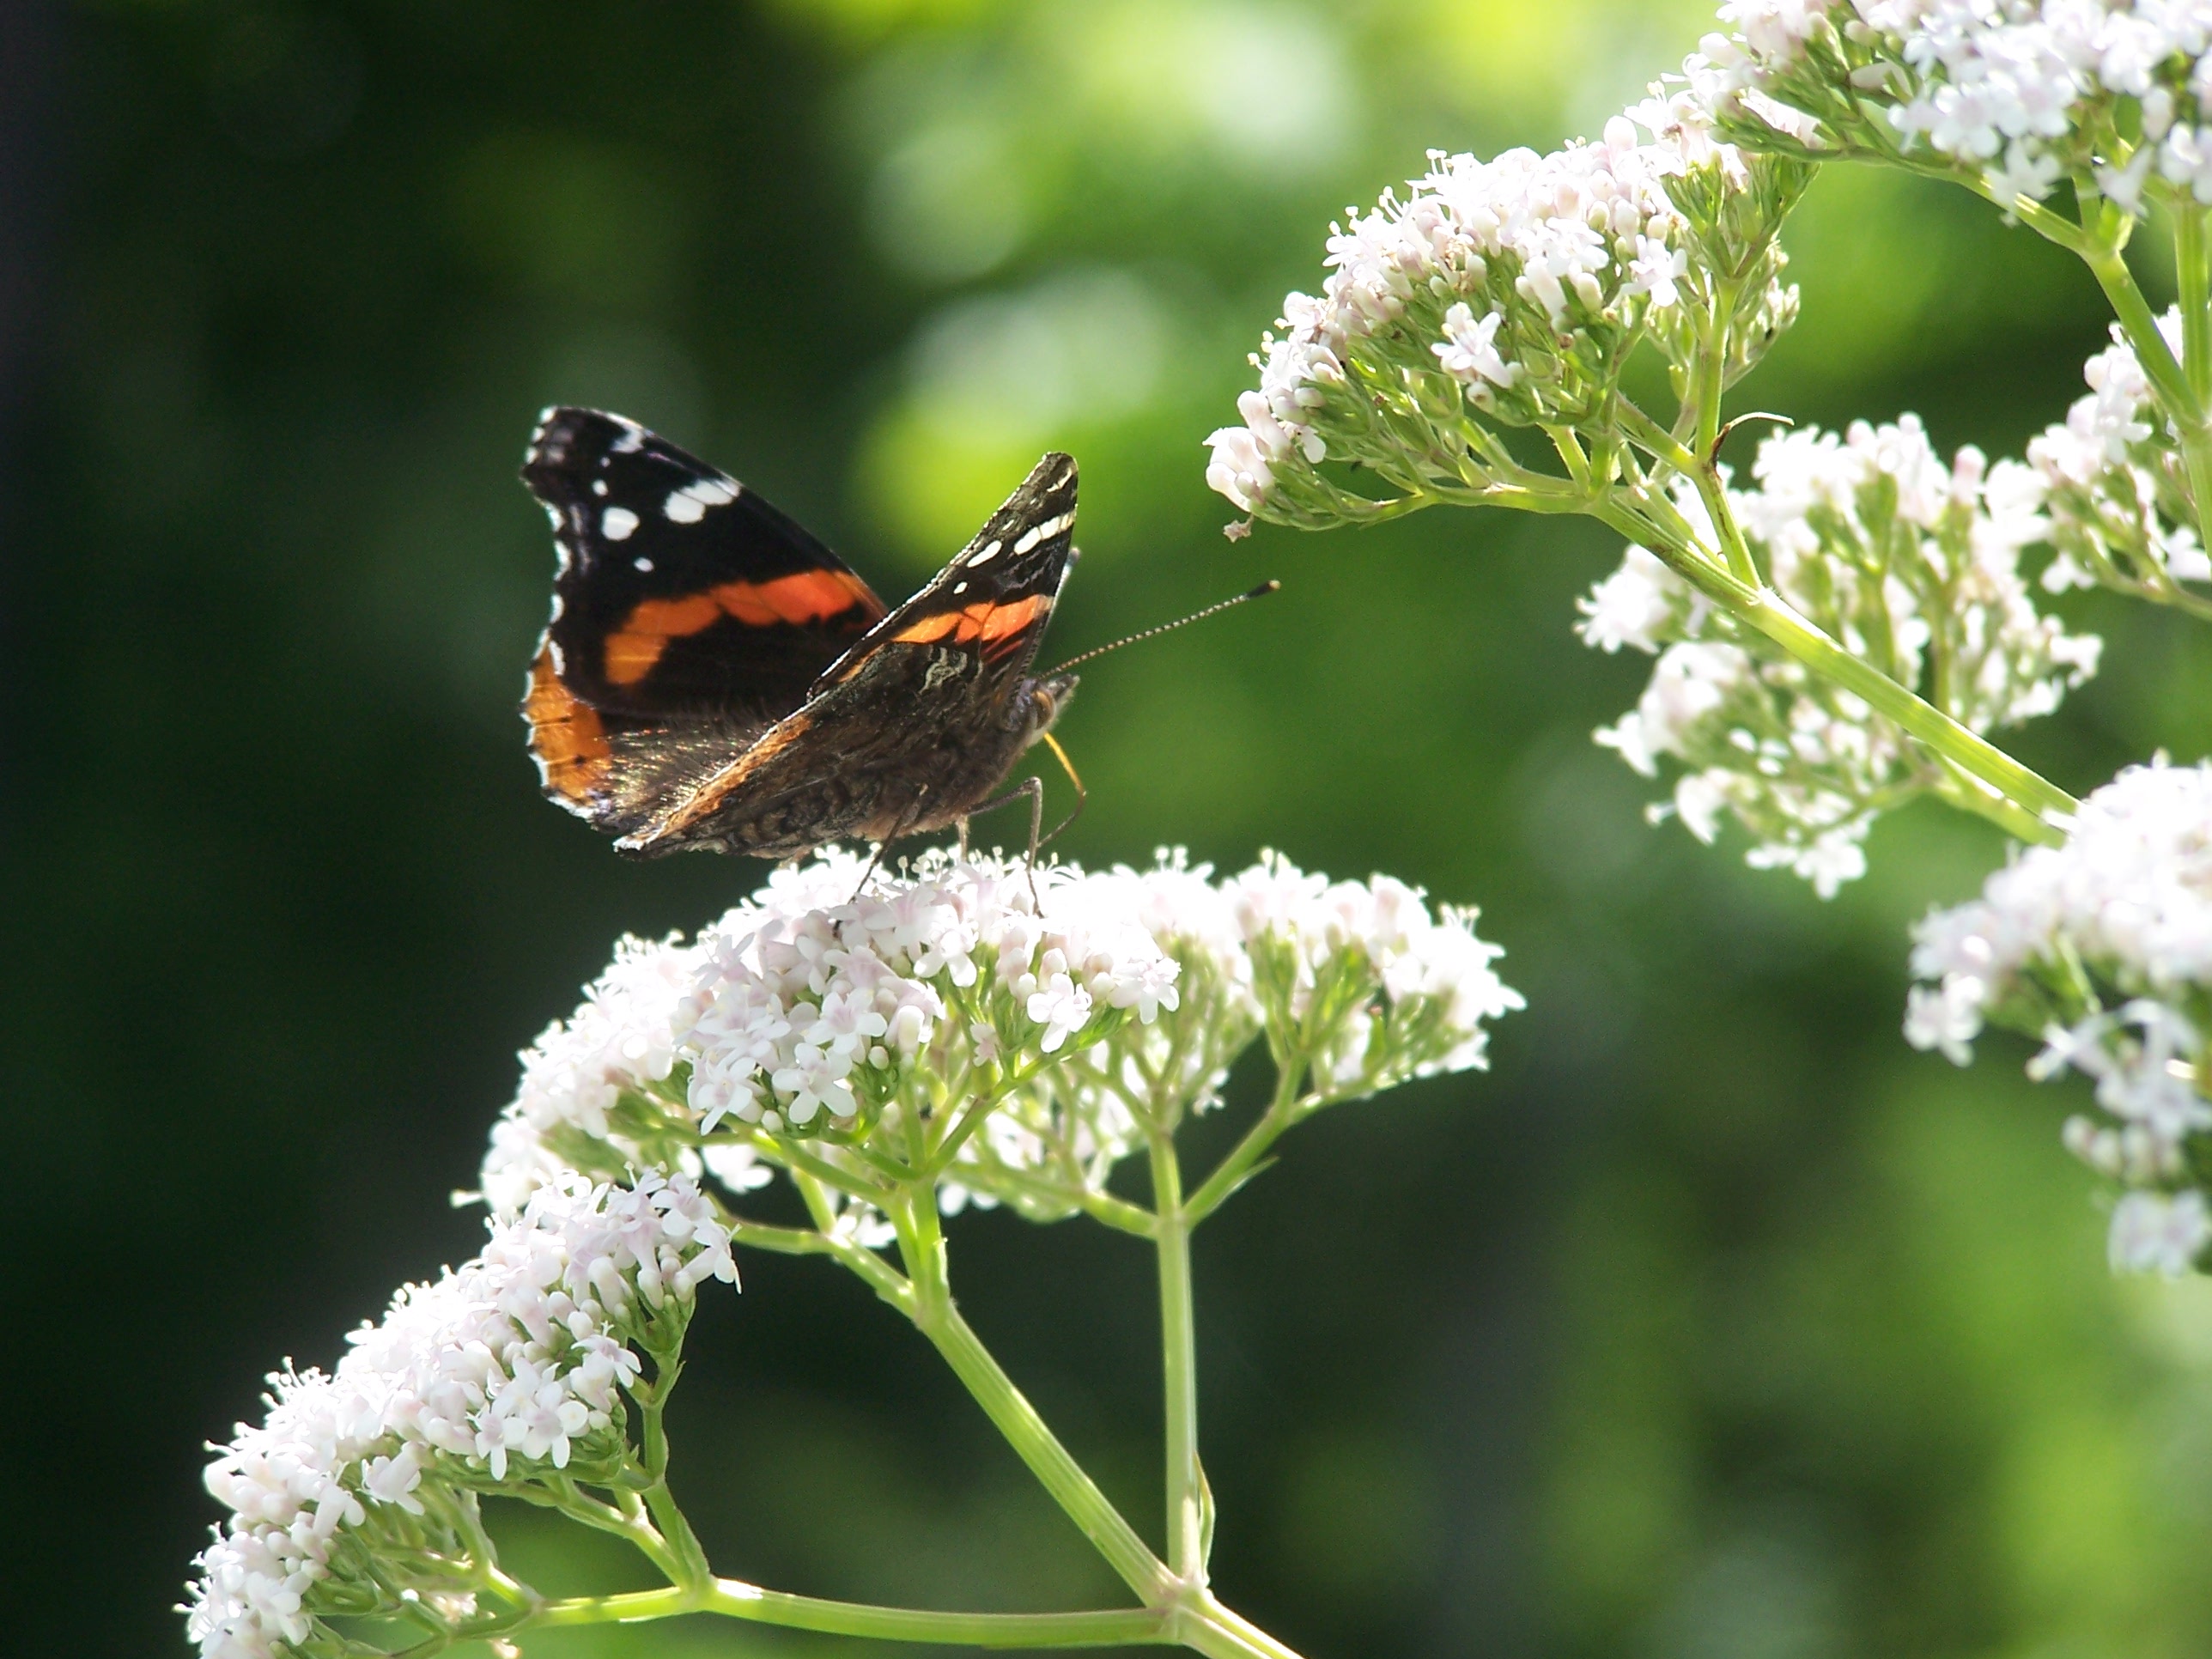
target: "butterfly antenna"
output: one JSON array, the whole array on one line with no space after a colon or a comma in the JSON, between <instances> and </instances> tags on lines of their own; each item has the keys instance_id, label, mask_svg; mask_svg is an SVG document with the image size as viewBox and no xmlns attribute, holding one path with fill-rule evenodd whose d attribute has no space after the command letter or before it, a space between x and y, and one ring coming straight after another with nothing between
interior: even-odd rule
<instances>
[{"instance_id":1,"label":"butterfly antenna","mask_svg":"<svg viewBox=\"0 0 2212 1659\"><path fill-rule=\"evenodd\" d=\"M1247 592L1203 608L1181 618L1160 624L1083 653L1060 664L1048 672L1056 674L1107 653L1171 631L1253 599L1279 591L1282 583L1272 579Z\"/></svg>"}]
</instances>

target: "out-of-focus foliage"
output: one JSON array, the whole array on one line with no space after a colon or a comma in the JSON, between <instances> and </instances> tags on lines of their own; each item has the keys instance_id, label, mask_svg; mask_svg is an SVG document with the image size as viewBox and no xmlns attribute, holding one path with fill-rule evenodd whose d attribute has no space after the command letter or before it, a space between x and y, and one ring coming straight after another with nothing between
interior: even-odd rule
<instances>
[{"instance_id":1,"label":"out-of-focus foliage","mask_svg":"<svg viewBox=\"0 0 2212 1659\"><path fill-rule=\"evenodd\" d=\"M1587 737L1632 700L1640 671L1575 642L1572 600L1619 553L1587 526L1449 514L1356 535L1223 541L1201 462L1284 289L1316 281L1326 220L1443 148L1491 149L1591 130L1705 26L1695 4L912 0L95 3L65 15L52 234L18 244L45 278L6 479L8 1026L10 1260L21 1264L19 1481L52 1505L10 1553L11 1630L31 1652L176 1651L168 1602L203 1525L197 1442L252 1411L258 1375L287 1354L319 1362L395 1282L466 1253L477 1224L445 1208L513 1084L512 1051L572 999L616 933L696 925L754 883L756 869L702 859L635 867L537 799L513 710L552 566L542 520L511 476L536 407L555 398L620 407L734 470L897 590L945 557L1047 445L1082 457L1085 556L1054 630L1065 652L1277 574L1282 598L1092 666L1062 730L1092 790L1071 850L1104 861L1175 841L1227 861L1272 843L1312 867L1390 870L1480 903L1532 1007L1499 1031L1496 1069L1318 1121L1200 1239L1205 1431L1224 1594L1310 1654L1754 1656L2196 1654L2212 1641L2212 1299L2106 1278L2087 1181L2057 1145L2063 1100L1907 1051L1899 1038L1908 920L1972 890L1999 848L1976 825L1911 815L1876 835L1873 878L1832 905L1640 820L1638 782ZM812 1593L1038 1607L1105 1593L1081 1547L911 1337L826 1267L773 1261L696 1334L677 1478L725 1569ZM1790 234L1804 319L1744 388L1745 403L1830 424L1918 409L1938 443L2010 452L2063 410L2105 319L2078 267L1954 191L1840 171L1820 179ZM952 1229L963 1305L1118 1498L1145 1503L1157 1457L1151 1270L1121 1240L997 1214ZM2112 640L2105 676L2029 740L2028 759L2077 792L2157 745L2201 755L2212 656L2186 622L2081 596L2075 616ZM759 1632L695 1628L532 1642L532 1654L799 1650Z\"/></svg>"}]
</instances>

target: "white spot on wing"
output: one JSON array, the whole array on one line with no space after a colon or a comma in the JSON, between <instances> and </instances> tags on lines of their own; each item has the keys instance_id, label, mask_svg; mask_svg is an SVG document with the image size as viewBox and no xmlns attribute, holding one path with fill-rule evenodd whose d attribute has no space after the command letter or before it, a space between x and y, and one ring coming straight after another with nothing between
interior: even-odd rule
<instances>
[{"instance_id":1,"label":"white spot on wing","mask_svg":"<svg viewBox=\"0 0 2212 1659\"><path fill-rule=\"evenodd\" d=\"M695 480L669 495L663 511L671 520L680 523L696 523L701 520L708 508L727 504L737 500L740 489L732 482L716 477Z\"/></svg>"},{"instance_id":2,"label":"white spot on wing","mask_svg":"<svg viewBox=\"0 0 2212 1659\"><path fill-rule=\"evenodd\" d=\"M591 485L592 493L597 496L605 497L608 492L608 486L604 479L593 480Z\"/></svg>"},{"instance_id":3,"label":"white spot on wing","mask_svg":"<svg viewBox=\"0 0 2212 1659\"><path fill-rule=\"evenodd\" d=\"M967 591L969 585L964 580L955 584L951 591L956 596L963 593Z\"/></svg>"},{"instance_id":4,"label":"white spot on wing","mask_svg":"<svg viewBox=\"0 0 2212 1659\"><path fill-rule=\"evenodd\" d=\"M635 453L641 449L645 434L643 429L634 423L624 422L625 429L611 447L611 453Z\"/></svg>"},{"instance_id":5,"label":"white spot on wing","mask_svg":"<svg viewBox=\"0 0 2212 1659\"><path fill-rule=\"evenodd\" d=\"M1066 531L1073 522L1073 513L1068 513L1033 526L1017 540L1013 550L1017 556L1026 555L1043 541Z\"/></svg>"},{"instance_id":6,"label":"white spot on wing","mask_svg":"<svg viewBox=\"0 0 2212 1659\"><path fill-rule=\"evenodd\" d=\"M969 568L983 565L997 556L1002 550L1003 544L1000 540L994 539L981 549L969 555L963 562Z\"/></svg>"},{"instance_id":7,"label":"white spot on wing","mask_svg":"<svg viewBox=\"0 0 2212 1659\"><path fill-rule=\"evenodd\" d=\"M653 562L648 556L640 556L633 560L634 568L641 573L650 574L654 568Z\"/></svg>"},{"instance_id":8,"label":"white spot on wing","mask_svg":"<svg viewBox=\"0 0 2212 1659\"><path fill-rule=\"evenodd\" d=\"M602 515L601 525L602 532L608 540L617 541L627 539L637 528L639 521L636 514L628 508L616 506L607 507Z\"/></svg>"}]
</instances>

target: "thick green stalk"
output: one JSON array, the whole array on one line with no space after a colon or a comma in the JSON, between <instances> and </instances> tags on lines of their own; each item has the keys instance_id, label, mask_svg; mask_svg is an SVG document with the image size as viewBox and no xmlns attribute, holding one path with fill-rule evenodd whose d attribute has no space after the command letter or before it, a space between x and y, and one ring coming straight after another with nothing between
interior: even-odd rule
<instances>
[{"instance_id":1,"label":"thick green stalk","mask_svg":"<svg viewBox=\"0 0 2212 1659\"><path fill-rule=\"evenodd\" d=\"M2073 798L1984 738L1844 648L1771 590L1761 589L1730 608L1735 614L1806 664L1856 696L1936 753L2034 815L2071 815L2078 805Z\"/></svg>"},{"instance_id":2,"label":"thick green stalk","mask_svg":"<svg viewBox=\"0 0 2212 1659\"><path fill-rule=\"evenodd\" d=\"M2028 844L2057 845L2063 843L2064 836L2050 825L2008 800L1991 796L1972 780L1961 777L1954 769L1937 790L1938 797L1954 807L1986 818L2015 839Z\"/></svg>"},{"instance_id":3,"label":"thick green stalk","mask_svg":"<svg viewBox=\"0 0 2212 1659\"><path fill-rule=\"evenodd\" d=\"M1161 1605L1176 1589L1175 1578L1054 1435L955 1309L946 1279L944 1243L929 1190L895 1199L892 1213L914 1291L910 1316L917 1328L934 1345L1014 1450L1114 1569L1148 1604Z\"/></svg>"},{"instance_id":4,"label":"thick green stalk","mask_svg":"<svg viewBox=\"0 0 2212 1659\"><path fill-rule=\"evenodd\" d=\"M678 1589L573 1599L550 1603L528 1621L524 1628L641 1622L693 1612L703 1612L816 1632L891 1640L994 1648L1051 1648L1159 1644L1170 1641L1167 1614L1152 1608L1042 1613L988 1613L897 1608L825 1600L769 1590L739 1581L719 1578L698 1591Z\"/></svg>"},{"instance_id":5,"label":"thick green stalk","mask_svg":"<svg viewBox=\"0 0 2212 1659\"><path fill-rule=\"evenodd\" d=\"M1177 1610L1182 1616L1174 1627L1177 1638L1186 1645L1212 1659L1302 1659L1297 1651L1221 1604L1202 1588L1197 1589Z\"/></svg>"},{"instance_id":6,"label":"thick green stalk","mask_svg":"<svg viewBox=\"0 0 2212 1659\"><path fill-rule=\"evenodd\" d=\"M1199 1453L1194 1322L1189 1249L1189 1224L1184 1212L1179 1162L1171 1131L1155 1127L1150 1133L1150 1152L1156 1224L1153 1236L1158 1260L1164 1389L1166 1519L1170 1566L1185 1584L1203 1585L1206 1578L1202 1478Z\"/></svg>"},{"instance_id":7,"label":"thick green stalk","mask_svg":"<svg viewBox=\"0 0 2212 1659\"><path fill-rule=\"evenodd\" d=\"M2200 407L2212 406L2212 257L2208 257L2206 210L2185 199L2176 213L2176 258L2178 298L2184 337L2183 365L2185 378Z\"/></svg>"}]
</instances>

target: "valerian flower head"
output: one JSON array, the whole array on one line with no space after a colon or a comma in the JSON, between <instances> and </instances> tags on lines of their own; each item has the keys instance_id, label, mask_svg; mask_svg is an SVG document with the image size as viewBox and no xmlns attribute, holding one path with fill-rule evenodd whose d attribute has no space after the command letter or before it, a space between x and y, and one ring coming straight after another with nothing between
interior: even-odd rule
<instances>
[{"instance_id":1,"label":"valerian flower head","mask_svg":"<svg viewBox=\"0 0 2212 1659\"><path fill-rule=\"evenodd\" d=\"M2048 714L2097 667L2100 642L2036 612L2020 566L2021 551L2045 537L2039 474L2011 461L1989 467L1971 447L1945 464L1914 416L1888 426L1855 423L1843 436L1808 429L1767 439L1753 467L1754 489L1729 492L1730 508L1778 592L1845 647L1978 732ZM1916 793L1960 787L1943 766L1855 696L1814 674L1704 599L1644 548L1631 547L1621 567L1582 602L1582 637L1607 652L1626 646L1658 656L1639 705L1596 737L1649 777L1665 757L1682 765L1668 806L1699 839L1711 841L1725 811L1751 831L1754 866L1790 867L1827 896L1865 869L1863 840L1875 816ZM1703 503L1686 487L1677 502L1686 519L1703 526Z\"/></svg>"},{"instance_id":2,"label":"valerian flower head","mask_svg":"<svg viewBox=\"0 0 2212 1659\"><path fill-rule=\"evenodd\" d=\"M2153 192L2212 204L2212 142L2205 97L2212 88L2212 17L2190 0L1731 0L1718 10L1724 31L1708 35L1685 68L1690 84L1728 139L1799 155L1890 154L1905 145L1982 185L1999 202L2045 199L2066 179L2085 198L2104 195L2133 215Z\"/></svg>"},{"instance_id":3,"label":"valerian flower head","mask_svg":"<svg viewBox=\"0 0 2212 1659\"><path fill-rule=\"evenodd\" d=\"M637 1110L636 1091L666 1083L678 1058L676 1021L696 975L698 951L672 938L653 943L625 936L607 969L585 991L585 1000L566 1021L555 1021L520 1057L522 1073L517 1097L494 1131L494 1149L483 1170L483 1194L495 1212L519 1211L533 1189L580 1162L565 1155L596 1143L613 1147L616 1156L596 1165L609 1175L659 1161L658 1147L647 1145L653 1115Z\"/></svg>"},{"instance_id":4,"label":"valerian flower head","mask_svg":"<svg viewBox=\"0 0 2212 1659\"><path fill-rule=\"evenodd\" d=\"M2197 540L2174 433L2157 404L2136 354L2114 327L2112 345L2087 360L2082 376L2090 391L2070 407L2066 418L2030 441L2027 459L2043 479L2050 540L2058 555L2042 574L2043 586L2053 592L2098 585L2159 603L2203 601L2179 584L2212 582L2212 563ZM2176 352L2181 348L2179 312L2170 309L2158 324Z\"/></svg>"},{"instance_id":5,"label":"valerian flower head","mask_svg":"<svg viewBox=\"0 0 2212 1659\"><path fill-rule=\"evenodd\" d=\"M1978 901L1931 915L1917 927L1905 1035L1917 1048L1939 1049L1962 1064L1985 1024L1996 1024L2038 1036L2045 1046L2029 1065L2038 1079L2074 1072L2094 1080L2096 1112L2069 1121L2065 1144L2091 1165L2134 1190L2142 1201L2124 1200L2113 1216L2111 1252L2117 1265L2177 1272L2200 1258L2208 1238L2201 1154L2212 1115L2204 1085L2207 1033L2212 1033L2212 768L2156 763L2129 769L2082 802L2063 846L2031 848L1989 878Z\"/></svg>"},{"instance_id":6,"label":"valerian flower head","mask_svg":"<svg viewBox=\"0 0 2212 1659\"><path fill-rule=\"evenodd\" d=\"M543 1184L513 1218L492 1221L483 1252L434 1282L404 1287L380 1323L359 1328L334 1370L274 1374L263 1423L241 1425L206 1472L207 1488L231 1513L200 1558L187 1608L189 1632L208 1659L269 1659L281 1652L323 1656L352 1651L325 1620L392 1615L408 1596L443 1597L454 1617L468 1613L477 1559L477 1494L542 1490L562 1478L610 1481L632 1465L623 1393L642 1373L641 1351L664 1359L676 1350L697 1286L710 1279L735 1280L727 1234L690 1179L646 1174L627 1186L599 1185L573 1175Z\"/></svg>"},{"instance_id":7,"label":"valerian flower head","mask_svg":"<svg viewBox=\"0 0 2212 1659\"><path fill-rule=\"evenodd\" d=\"M1212 1103L1233 1060L1264 1032L1279 1065L1296 1067L1308 1108L1376 1091L1413 1076L1482 1064L1487 1021L1520 1004L1492 969L1498 950L1474 936L1472 911L1431 912L1419 892L1389 879L1333 884L1273 859L1226 881L1171 853L1147 870L1042 866L1032 874L1020 860L930 853L858 893L864 862L834 850L771 881L688 945L625 946L611 974L642 990L626 1004L598 987L574 1023L552 1029L525 1059L525 1090L495 1131L483 1182L494 1206L510 1205L564 1165L598 1172L638 1164L706 1169L733 1192L759 1185L801 1143L834 1161L849 1148L937 1170L943 1206L1006 1201L1040 1220L1073 1213L1144 1137ZM889 1241L881 1215L857 1200L837 1209L838 1226L869 1248ZM597 1022L618 1006L640 1024L629 1043Z\"/></svg>"},{"instance_id":8,"label":"valerian flower head","mask_svg":"<svg viewBox=\"0 0 2212 1659\"><path fill-rule=\"evenodd\" d=\"M1522 1004L1491 967L1500 951L1474 935L1472 911L1431 912L1419 892L1389 878L1332 883L1274 856L1224 882L1170 853L1147 872L1120 868L1093 878L1103 898L1134 914L1180 963L1189 1000L1121 1044L1103 1044L1018 1091L963 1150L953 1179L979 1200L1005 1200L1038 1219L1066 1212L1075 1193L1102 1193L1112 1164L1142 1146L1147 1126L1172 1128L1187 1113L1211 1109L1237 1055L1264 1032L1280 1066L1294 1067L1301 1113L1390 1087L1412 1077L1484 1065L1487 1022Z\"/></svg>"},{"instance_id":9,"label":"valerian flower head","mask_svg":"<svg viewBox=\"0 0 2212 1659\"><path fill-rule=\"evenodd\" d=\"M1429 173L1331 228L1321 294L1292 294L1255 362L1261 384L1239 398L1240 424L1212 434L1208 483L1247 513L1310 527L1372 518L1383 507L1318 472L1324 460L1364 465L1407 496L1462 497L1495 484L1506 461L1495 429L1546 423L1609 436L1620 374L1638 342L1651 338L1683 369L1711 323L1717 270L1733 272L1721 319L1727 379L1741 374L1795 314L1795 291L1782 286L1775 231L1804 183L1802 167L1748 158L1711 140L1701 110L1681 97L1654 100L1607 123L1601 139L1544 155L1513 149L1489 160L1432 151Z\"/></svg>"}]
</instances>

